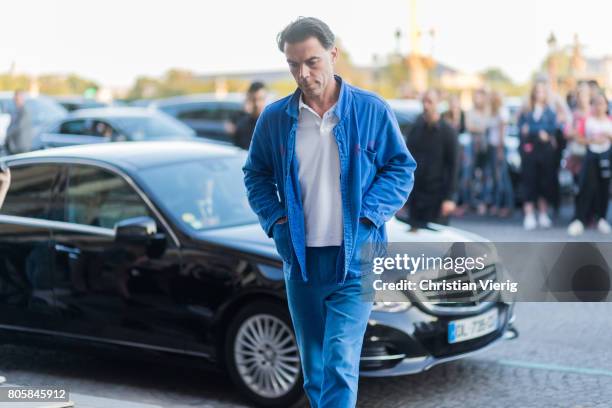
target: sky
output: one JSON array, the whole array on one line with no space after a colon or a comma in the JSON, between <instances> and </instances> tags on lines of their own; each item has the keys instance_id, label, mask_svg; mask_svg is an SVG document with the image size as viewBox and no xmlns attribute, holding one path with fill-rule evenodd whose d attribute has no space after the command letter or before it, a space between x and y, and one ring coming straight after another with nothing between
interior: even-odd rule
<instances>
[{"instance_id":1,"label":"sky","mask_svg":"<svg viewBox=\"0 0 612 408\"><path fill-rule=\"evenodd\" d=\"M384 56L396 49L394 34L398 28L407 35L410 21L410 0L310 0L306 1L250 0L197 1L193 0L63 0L45 1L22 0L3 3L3 20L0 26L0 71L6 71L14 61L18 71L31 74L50 73L76 73L111 87L128 87L138 75L161 76L168 68L179 67L202 73L236 72L287 68L284 57L276 47L275 36L286 24L299 16L315 16L325 21L340 39L356 64L370 65L374 54ZM424 30L434 29L436 33L433 45L430 37L424 37L421 47L424 52L432 51L437 60L466 72L476 72L492 66L499 67L517 81L526 81L547 51L546 39L553 30L560 44L571 44L575 32L586 46L584 54L596 57L612 53L612 2L597 0L568 1L564 0L416 0L418 25ZM402 37L401 51L409 51L408 35Z\"/></svg>"}]
</instances>

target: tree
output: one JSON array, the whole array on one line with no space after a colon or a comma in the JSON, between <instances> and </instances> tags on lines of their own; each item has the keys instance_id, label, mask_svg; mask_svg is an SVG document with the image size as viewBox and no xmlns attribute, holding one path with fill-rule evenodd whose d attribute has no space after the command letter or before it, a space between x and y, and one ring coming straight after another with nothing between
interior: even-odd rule
<instances>
[{"instance_id":1,"label":"tree","mask_svg":"<svg viewBox=\"0 0 612 408\"><path fill-rule=\"evenodd\" d=\"M484 70L481 74L486 82L489 82L502 84L512 84L513 82L510 77L506 74L499 68L495 67L491 67Z\"/></svg>"}]
</instances>

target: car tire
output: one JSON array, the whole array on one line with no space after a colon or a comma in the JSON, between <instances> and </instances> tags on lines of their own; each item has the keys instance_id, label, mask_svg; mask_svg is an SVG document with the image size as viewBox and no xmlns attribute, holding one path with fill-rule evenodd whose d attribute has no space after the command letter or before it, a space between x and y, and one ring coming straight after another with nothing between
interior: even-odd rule
<instances>
[{"instance_id":1,"label":"car tire","mask_svg":"<svg viewBox=\"0 0 612 408\"><path fill-rule=\"evenodd\" d=\"M292 328L291 320L287 308L279 303L261 301L251 304L237 313L228 328L225 345L225 361L231 378L238 389L247 397L262 407L291 407L303 402L305 397L302 389L303 379L296 340Z\"/></svg>"}]
</instances>

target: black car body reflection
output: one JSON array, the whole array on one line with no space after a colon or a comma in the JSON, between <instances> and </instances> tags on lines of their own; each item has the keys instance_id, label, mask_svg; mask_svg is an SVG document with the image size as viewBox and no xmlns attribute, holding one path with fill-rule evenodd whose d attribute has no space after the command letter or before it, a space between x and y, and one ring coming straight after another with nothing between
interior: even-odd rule
<instances>
[{"instance_id":1,"label":"black car body reflection","mask_svg":"<svg viewBox=\"0 0 612 408\"><path fill-rule=\"evenodd\" d=\"M271 240L266 237L246 201L241 169L245 153L240 149L199 142L142 142L75 146L41 151L5 158L12 172L12 183L0 216L0 340L8 341L26 334L33 342L43 337L130 350L138 349L200 357L205 361L227 369L238 388L262 406L288 406L301 396L301 371L286 304L280 259ZM507 334L512 321L512 303L488 302L460 308L421 305L407 301L401 304L376 304L366 335L362 358L362 375L379 376L413 373L484 348ZM500 325L485 335L452 345L446 341L448 321L484 314L497 308ZM393 219L388 225L390 241L477 241L478 237L449 227L435 226L409 234L407 225Z\"/></svg>"}]
</instances>

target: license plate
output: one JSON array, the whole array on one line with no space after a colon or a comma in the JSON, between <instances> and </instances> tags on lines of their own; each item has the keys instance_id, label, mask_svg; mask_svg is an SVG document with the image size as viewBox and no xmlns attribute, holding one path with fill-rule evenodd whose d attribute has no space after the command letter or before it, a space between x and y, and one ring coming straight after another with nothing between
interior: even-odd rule
<instances>
[{"instance_id":1,"label":"license plate","mask_svg":"<svg viewBox=\"0 0 612 408\"><path fill-rule=\"evenodd\" d=\"M498 310L495 308L481 315L449 322L448 327L448 343L450 344L468 340L483 336L496 330L498 326Z\"/></svg>"}]
</instances>

